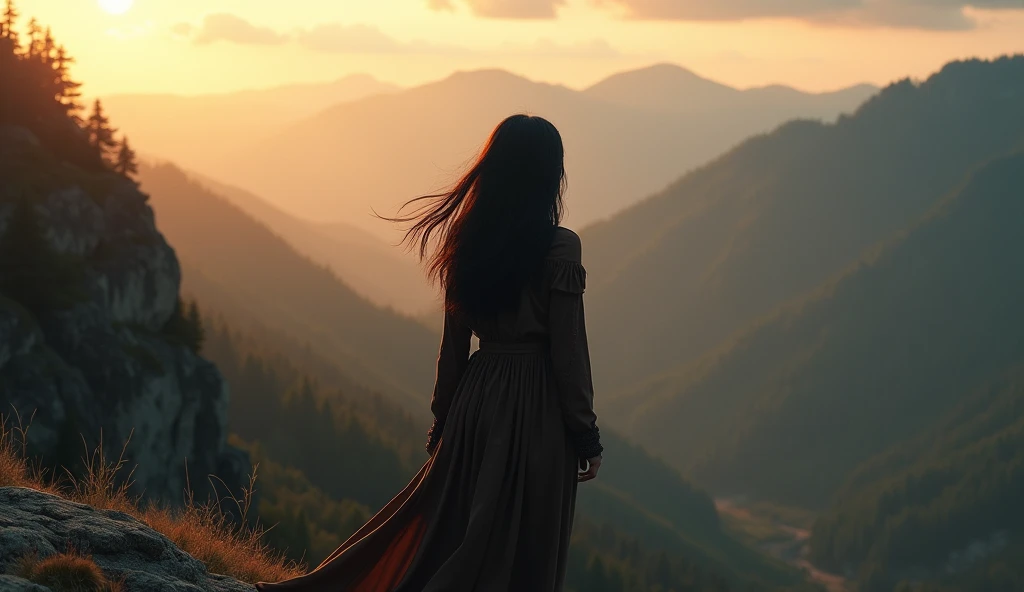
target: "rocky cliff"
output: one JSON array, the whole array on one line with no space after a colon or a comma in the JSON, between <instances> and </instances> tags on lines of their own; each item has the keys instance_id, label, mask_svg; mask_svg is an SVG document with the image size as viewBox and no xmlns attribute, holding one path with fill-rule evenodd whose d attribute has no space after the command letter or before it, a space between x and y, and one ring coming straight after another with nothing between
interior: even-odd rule
<instances>
[{"instance_id":1,"label":"rocky cliff","mask_svg":"<svg viewBox=\"0 0 1024 592\"><path fill-rule=\"evenodd\" d=\"M116 458L127 440L127 464L134 468L134 489L147 497L179 502L188 481L202 492L211 473L234 485L249 471L246 455L226 446L227 386L215 366L201 358L167 329L178 312L180 271L175 253L158 230L146 196L130 181L114 173L86 171L55 159L24 127L0 126L0 260L0 365L0 414L32 419L28 435L31 452L53 465L73 461L101 440L109 458ZM44 242L30 249L31 240L14 240L35 223ZM28 285L38 281L46 285L34 294ZM46 266L61 267L59 274Z\"/></svg>"}]
</instances>

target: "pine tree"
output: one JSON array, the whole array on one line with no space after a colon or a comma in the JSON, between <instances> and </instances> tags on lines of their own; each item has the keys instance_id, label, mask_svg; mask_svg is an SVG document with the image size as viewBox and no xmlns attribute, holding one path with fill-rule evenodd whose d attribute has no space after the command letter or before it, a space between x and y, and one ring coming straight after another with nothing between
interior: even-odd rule
<instances>
[{"instance_id":1,"label":"pine tree","mask_svg":"<svg viewBox=\"0 0 1024 592\"><path fill-rule=\"evenodd\" d=\"M54 57L52 62L54 93L56 99L63 106L65 113L73 118L77 122L81 122L76 113L82 109L78 101L81 95L79 89L81 84L71 79L69 66L75 61L62 45L58 45L55 50Z\"/></svg>"},{"instance_id":2,"label":"pine tree","mask_svg":"<svg viewBox=\"0 0 1024 592\"><path fill-rule=\"evenodd\" d=\"M102 105L100 100L96 99L94 103L92 112L86 121L86 130L88 134L90 144L96 152L100 159L106 162L109 151L115 148L118 144L114 137L116 130L110 126L109 118L104 114Z\"/></svg>"},{"instance_id":3,"label":"pine tree","mask_svg":"<svg viewBox=\"0 0 1024 592\"><path fill-rule=\"evenodd\" d=\"M62 255L56 251L47 239L34 205L28 198L20 198L8 220L6 231L0 238L0 293L17 302L37 316L52 311L67 308L77 301L79 294L79 270Z\"/></svg>"},{"instance_id":4,"label":"pine tree","mask_svg":"<svg viewBox=\"0 0 1024 592\"><path fill-rule=\"evenodd\" d=\"M39 47L39 58L43 63L50 64L55 56L56 48L56 44L52 34L51 28L47 27L44 32Z\"/></svg>"},{"instance_id":5,"label":"pine tree","mask_svg":"<svg viewBox=\"0 0 1024 592\"><path fill-rule=\"evenodd\" d=\"M19 15L12 0L7 0L6 6L0 19L0 83L5 89L14 87L16 83L14 70L19 66L20 39L15 27ZM11 100L10 96L0 96L0 106L4 111L8 111Z\"/></svg>"},{"instance_id":6,"label":"pine tree","mask_svg":"<svg viewBox=\"0 0 1024 592\"><path fill-rule=\"evenodd\" d=\"M187 319L187 323L190 330L190 339L189 346L196 354L200 351L205 340L205 330L203 326L202 318L196 301L192 300L189 304Z\"/></svg>"},{"instance_id":7,"label":"pine tree","mask_svg":"<svg viewBox=\"0 0 1024 592\"><path fill-rule=\"evenodd\" d=\"M19 49L18 36L15 28L19 13L14 4L13 0L7 0L0 24L0 38L9 40L15 52Z\"/></svg>"},{"instance_id":8,"label":"pine tree","mask_svg":"<svg viewBox=\"0 0 1024 592\"><path fill-rule=\"evenodd\" d=\"M138 168L136 160L136 153L130 146L127 136L123 136L118 146L116 159L114 165L115 172L127 178L131 178L138 173ZM190 315L192 311L190 308Z\"/></svg>"},{"instance_id":9,"label":"pine tree","mask_svg":"<svg viewBox=\"0 0 1024 592\"><path fill-rule=\"evenodd\" d=\"M30 59L35 59L39 58L43 51L44 41L44 33L42 28L36 19L32 18L29 22L28 27L28 46L26 50L25 56Z\"/></svg>"}]
</instances>

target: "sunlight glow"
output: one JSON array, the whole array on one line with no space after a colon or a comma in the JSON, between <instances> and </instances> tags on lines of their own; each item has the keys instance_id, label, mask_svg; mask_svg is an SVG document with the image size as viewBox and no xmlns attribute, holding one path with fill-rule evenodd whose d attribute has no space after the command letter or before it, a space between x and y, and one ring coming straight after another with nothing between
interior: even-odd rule
<instances>
[{"instance_id":1,"label":"sunlight glow","mask_svg":"<svg viewBox=\"0 0 1024 592\"><path fill-rule=\"evenodd\" d=\"M134 0L98 0L101 8L105 11L111 14L116 15L124 14L126 12L132 7Z\"/></svg>"}]
</instances>

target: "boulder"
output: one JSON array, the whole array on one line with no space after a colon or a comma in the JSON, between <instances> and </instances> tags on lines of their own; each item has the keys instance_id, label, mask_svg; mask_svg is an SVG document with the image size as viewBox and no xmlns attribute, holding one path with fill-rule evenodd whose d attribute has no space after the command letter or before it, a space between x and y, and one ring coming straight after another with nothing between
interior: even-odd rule
<instances>
[{"instance_id":1,"label":"boulder","mask_svg":"<svg viewBox=\"0 0 1024 592\"><path fill-rule=\"evenodd\" d=\"M156 590L170 592L253 592L254 587L225 576L210 574L203 563L183 551L167 538L133 517L117 511L99 510L32 489L6 487L0 489L0 573L9 570L20 557L33 553L42 558L71 549L90 556L110 579L123 581L126 592L151 592ZM0 577L0 591L42 592L50 589L8 575Z\"/></svg>"}]
</instances>

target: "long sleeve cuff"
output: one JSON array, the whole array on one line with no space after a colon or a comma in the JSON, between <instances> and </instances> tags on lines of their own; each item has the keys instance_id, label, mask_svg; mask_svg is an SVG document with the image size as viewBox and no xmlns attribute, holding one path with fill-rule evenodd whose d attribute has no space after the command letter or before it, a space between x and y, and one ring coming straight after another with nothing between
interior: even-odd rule
<instances>
[{"instance_id":1,"label":"long sleeve cuff","mask_svg":"<svg viewBox=\"0 0 1024 592\"><path fill-rule=\"evenodd\" d=\"M433 456L442 435L444 424L435 419L432 425L428 430L426 448L428 455Z\"/></svg>"},{"instance_id":2,"label":"long sleeve cuff","mask_svg":"<svg viewBox=\"0 0 1024 592\"><path fill-rule=\"evenodd\" d=\"M571 437L573 445L580 459L589 459L601 455L604 449L600 441L599 427L595 426L585 432L573 433Z\"/></svg>"}]
</instances>

